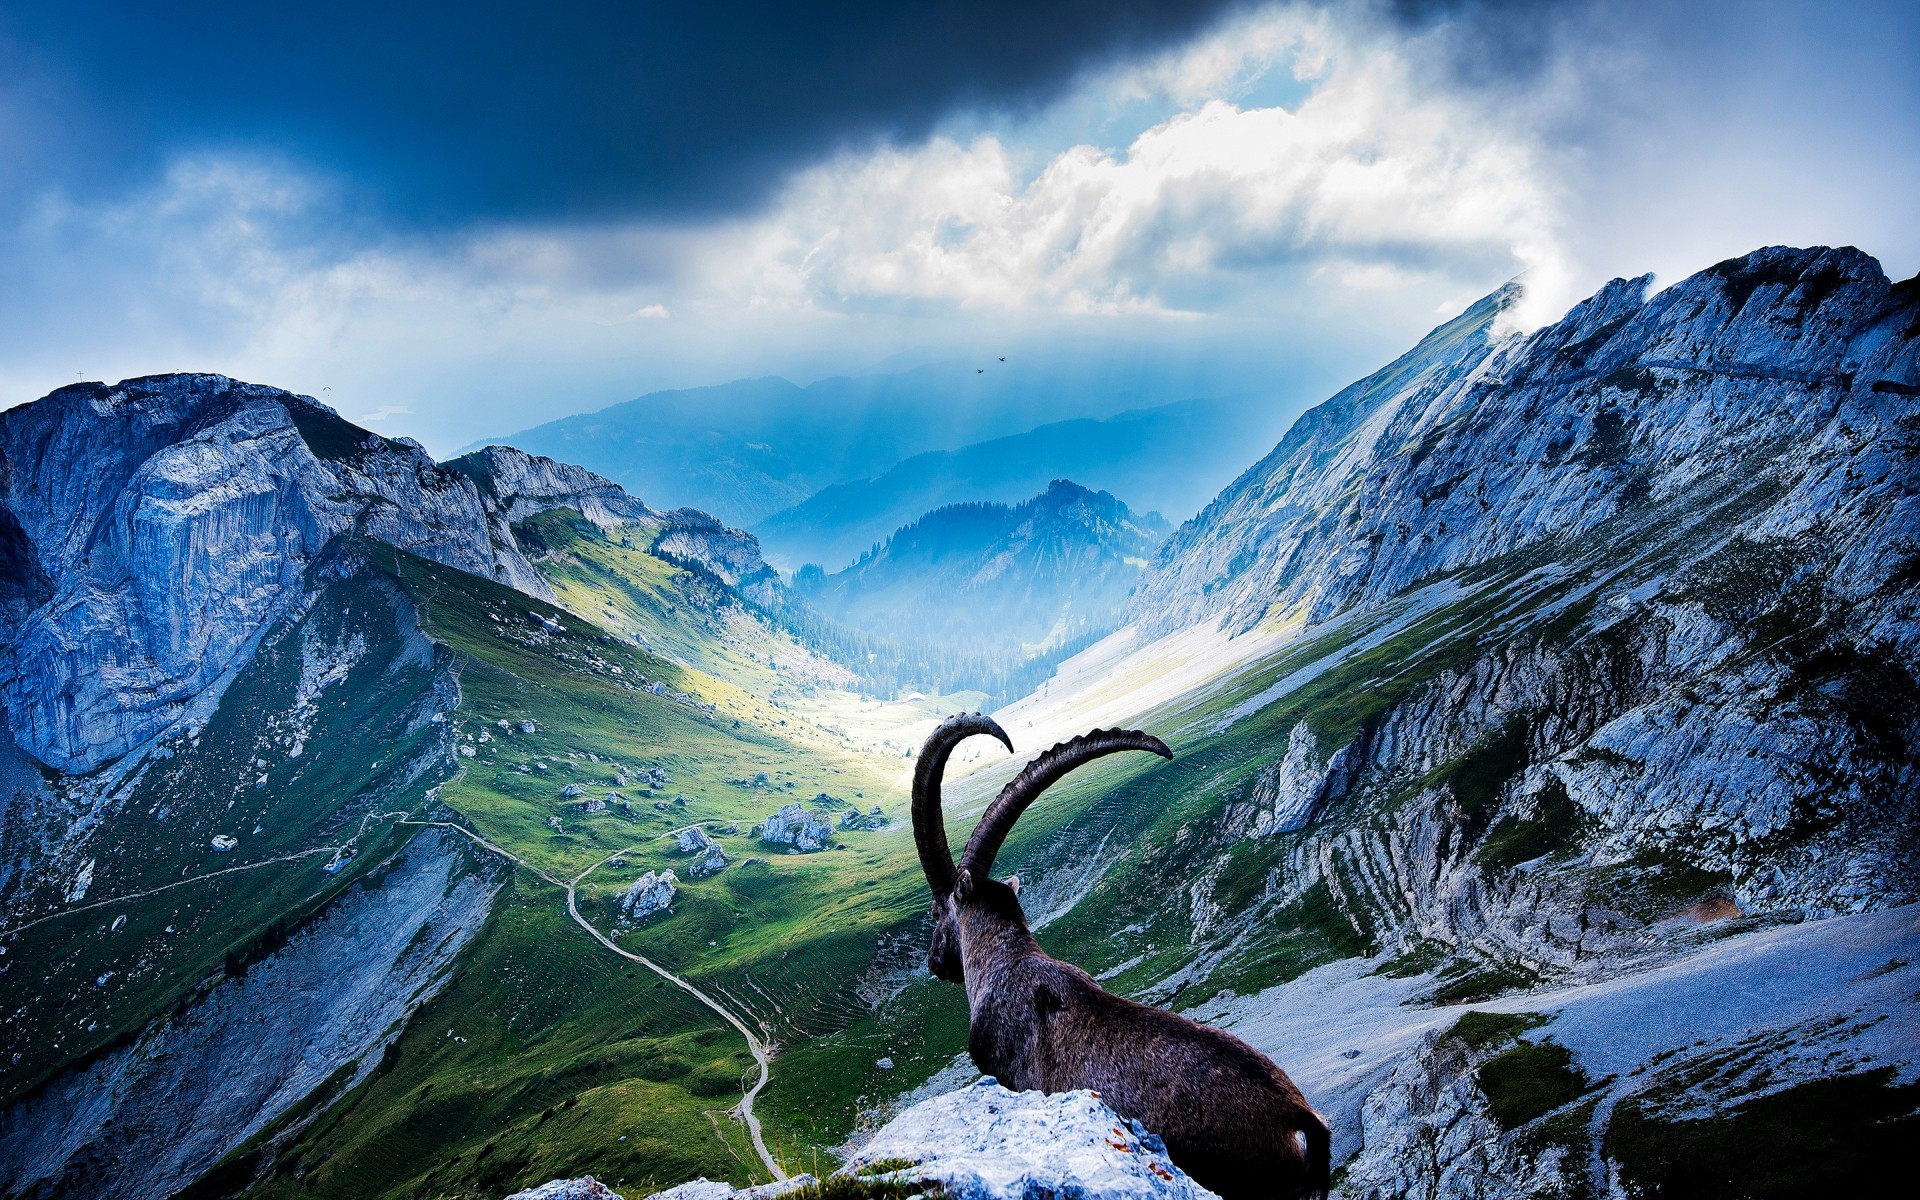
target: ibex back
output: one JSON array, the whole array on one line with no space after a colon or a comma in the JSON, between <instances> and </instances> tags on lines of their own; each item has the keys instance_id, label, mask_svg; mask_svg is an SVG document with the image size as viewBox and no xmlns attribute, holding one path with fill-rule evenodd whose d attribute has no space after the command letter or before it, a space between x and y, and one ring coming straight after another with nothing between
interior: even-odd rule
<instances>
[{"instance_id":1,"label":"ibex back","mask_svg":"<svg viewBox=\"0 0 1920 1200\"><path fill-rule=\"evenodd\" d=\"M931 892L934 923L928 966L939 979L965 983L970 1009L969 1051L978 1068L1014 1090L1060 1091L1086 1088L1163 1138L1174 1161L1197 1181L1229 1200L1324 1196L1329 1186L1329 1127L1282 1070L1232 1034L1107 993L1085 971L1044 954L1030 931L1018 899L1018 880L995 881L987 874L1013 823L1044 789L1076 767L1103 755L1131 748L1173 757L1163 742L1139 731L1099 730L1055 746L1029 763L1000 793L982 816L956 868L946 840L941 805L941 775L956 744L973 734L991 734L1012 750L1010 738L995 722L977 713L950 717L927 739L916 766L912 803L916 843Z\"/></svg>"}]
</instances>

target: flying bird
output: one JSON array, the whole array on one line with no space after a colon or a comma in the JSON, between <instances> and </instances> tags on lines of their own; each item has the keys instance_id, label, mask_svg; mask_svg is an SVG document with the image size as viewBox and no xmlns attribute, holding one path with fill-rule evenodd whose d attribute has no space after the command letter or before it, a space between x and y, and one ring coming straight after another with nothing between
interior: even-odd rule
<instances>
[{"instance_id":1,"label":"flying bird","mask_svg":"<svg viewBox=\"0 0 1920 1200\"><path fill-rule=\"evenodd\" d=\"M998 361L1002 363L1006 361L1006 356L999 356Z\"/></svg>"},{"instance_id":2,"label":"flying bird","mask_svg":"<svg viewBox=\"0 0 1920 1200\"><path fill-rule=\"evenodd\" d=\"M976 368L976 374L984 373L984 368Z\"/></svg>"}]
</instances>

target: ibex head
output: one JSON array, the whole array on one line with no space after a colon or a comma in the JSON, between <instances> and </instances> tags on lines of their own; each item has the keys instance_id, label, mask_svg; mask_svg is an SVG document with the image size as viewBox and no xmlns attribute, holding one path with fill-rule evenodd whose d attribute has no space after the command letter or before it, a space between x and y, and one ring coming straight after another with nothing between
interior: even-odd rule
<instances>
[{"instance_id":1,"label":"ibex head","mask_svg":"<svg viewBox=\"0 0 1920 1200\"><path fill-rule=\"evenodd\" d=\"M917 849L932 895L933 932L927 961L932 975L950 982L964 982L959 925L963 908L974 905L1002 911L1025 924L1018 902L1018 878L998 882L988 876L999 850L1021 814L1048 787L1081 764L1121 750L1143 750L1171 759L1173 753L1158 739L1137 730L1098 730L1059 744L1033 759L999 794L982 815L956 867L945 834L941 798L941 779L954 748L969 736L987 733L1013 749L1009 735L993 720L977 713L951 716L928 737L916 766L911 805Z\"/></svg>"}]
</instances>

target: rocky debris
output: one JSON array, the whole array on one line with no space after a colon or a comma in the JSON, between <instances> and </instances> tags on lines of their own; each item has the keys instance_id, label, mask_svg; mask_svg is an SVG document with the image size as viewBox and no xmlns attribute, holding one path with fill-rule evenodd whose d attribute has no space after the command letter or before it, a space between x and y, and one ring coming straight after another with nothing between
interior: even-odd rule
<instances>
[{"instance_id":1,"label":"rocky debris","mask_svg":"<svg viewBox=\"0 0 1920 1200\"><path fill-rule=\"evenodd\" d=\"M874 830L884 828L890 825L890 821L877 805L869 812L864 814L856 807L851 807L840 814L839 827L844 830Z\"/></svg>"},{"instance_id":2,"label":"rocky debris","mask_svg":"<svg viewBox=\"0 0 1920 1200\"><path fill-rule=\"evenodd\" d=\"M676 835L676 844L679 853L692 854L701 852L715 845L712 840L699 826L690 826L678 831Z\"/></svg>"},{"instance_id":3,"label":"rocky debris","mask_svg":"<svg viewBox=\"0 0 1920 1200\"><path fill-rule=\"evenodd\" d=\"M577 798L584 794L585 789L576 784L568 784L559 792L562 799L572 799Z\"/></svg>"},{"instance_id":4,"label":"rocky debris","mask_svg":"<svg viewBox=\"0 0 1920 1200\"><path fill-rule=\"evenodd\" d=\"M591 1176L572 1179L559 1179L512 1194L505 1200L623 1200L622 1197Z\"/></svg>"},{"instance_id":5,"label":"rocky debris","mask_svg":"<svg viewBox=\"0 0 1920 1200\"><path fill-rule=\"evenodd\" d=\"M620 903L620 912L623 919L634 922L669 909L676 895L678 879L673 870L667 868L657 873L650 871L642 874L625 892Z\"/></svg>"},{"instance_id":6,"label":"rocky debris","mask_svg":"<svg viewBox=\"0 0 1920 1200\"><path fill-rule=\"evenodd\" d=\"M847 1161L843 1173L895 1159L915 1163L906 1173L913 1179L941 1182L953 1200L1036 1200L1041 1197L1096 1197L1107 1200L1205 1200L1215 1195L1192 1181L1168 1156L1160 1138L1117 1114L1087 1090L1044 1095L1038 1092L1010 1092L991 1077L982 1077L971 1086L915 1104L892 1119Z\"/></svg>"},{"instance_id":7,"label":"rocky debris","mask_svg":"<svg viewBox=\"0 0 1920 1200\"><path fill-rule=\"evenodd\" d=\"M555 832L563 832L563 824L561 818L557 816L553 816L548 819L547 826Z\"/></svg>"},{"instance_id":8,"label":"rocky debris","mask_svg":"<svg viewBox=\"0 0 1920 1200\"><path fill-rule=\"evenodd\" d=\"M784 845L797 852L811 852L823 849L832 843L833 829L830 819L824 815L807 813L798 801L788 804L766 819L760 827L759 840L767 844Z\"/></svg>"},{"instance_id":9,"label":"rocky debris","mask_svg":"<svg viewBox=\"0 0 1920 1200\"><path fill-rule=\"evenodd\" d=\"M1285 756L1259 772L1246 799L1230 805L1225 818L1226 827L1237 836L1265 837L1306 827L1328 801L1339 798L1353 782L1353 767L1358 758L1352 746L1343 747L1323 762L1317 740L1304 718L1290 731Z\"/></svg>"},{"instance_id":10,"label":"rocky debris","mask_svg":"<svg viewBox=\"0 0 1920 1200\"><path fill-rule=\"evenodd\" d=\"M582 803L582 811L586 813L605 813L608 809L608 802L603 799L591 798Z\"/></svg>"},{"instance_id":11,"label":"rocky debris","mask_svg":"<svg viewBox=\"0 0 1920 1200\"><path fill-rule=\"evenodd\" d=\"M707 877L717 873L728 865L728 860L722 848L717 844L710 843L704 853L687 868L689 877L697 879Z\"/></svg>"},{"instance_id":12,"label":"rocky debris","mask_svg":"<svg viewBox=\"0 0 1920 1200\"><path fill-rule=\"evenodd\" d=\"M0 1192L17 1195L170 1196L185 1188L228 1152L269 1126L331 1078L346 1092L358 1086L381 1062L381 1049L451 977L453 962L484 924L500 885L498 874L466 874L467 844L452 833L429 829L413 840L383 872L352 885L268 957L249 966L244 976L224 978L201 998L149 1025L136 1042L67 1071L0 1116Z\"/></svg>"},{"instance_id":13,"label":"rocky debris","mask_svg":"<svg viewBox=\"0 0 1920 1200\"><path fill-rule=\"evenodd\" d=\"M819 1180L811 1174L803 1173L784 1180L742 1189L735 1189L728 1183L707 1180L703 1177L653 1195L646 1200L774 1200L789 1193L818 1184Z\"/></svg>"},{"instance_id":14,"label":"rocky debris","mask_svg":"<svg viewBox=\"0 0 1920 1200\"><path fill-rule=\"evenodd\" d=\"M211 848L220 852L230 852L238 846L238 838L231 835L222 834L213 836L210 842Z\"/></svg>"}]
</instances>

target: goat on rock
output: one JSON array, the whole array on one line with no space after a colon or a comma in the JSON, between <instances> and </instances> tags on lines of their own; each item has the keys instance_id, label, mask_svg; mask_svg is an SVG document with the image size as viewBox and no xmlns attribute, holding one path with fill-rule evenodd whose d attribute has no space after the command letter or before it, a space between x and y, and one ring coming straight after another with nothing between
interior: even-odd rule
<instances>
[{"instance_id":1,"label":"goat on rock","mask_svg":"<svg viewBox=\"0 0 1920 1200\"><path fill-rule=\"evenodd\" d=\"M1018 899L1019 879L995 880L987 875L1014 822L1045 789L1080 765L1114 752L1141 749L1170 759L1173 753L1158 739L1139 731L1097 730L1055 746L1028 763L985 810L956 867L945 835L940 782L951 753L967 737L986 733L1013 749L1009 736L991 719L977 713L952 716L929 735L916 764L911 806L917 849L932 895L933 932L927 961L934 976L966 986L970 1013L969 1050L976 1067L1015 1090L1092 1090L1115 1110L1160 1135L1171 1158L1195 1180L1229 1200L1286 1200L1325 1195L1329 1186L1329 1127L1280 1068L1232 1034L1107 993L1084 970L1046 955L1032 935Z\"/></svg>"}]
</instances>

